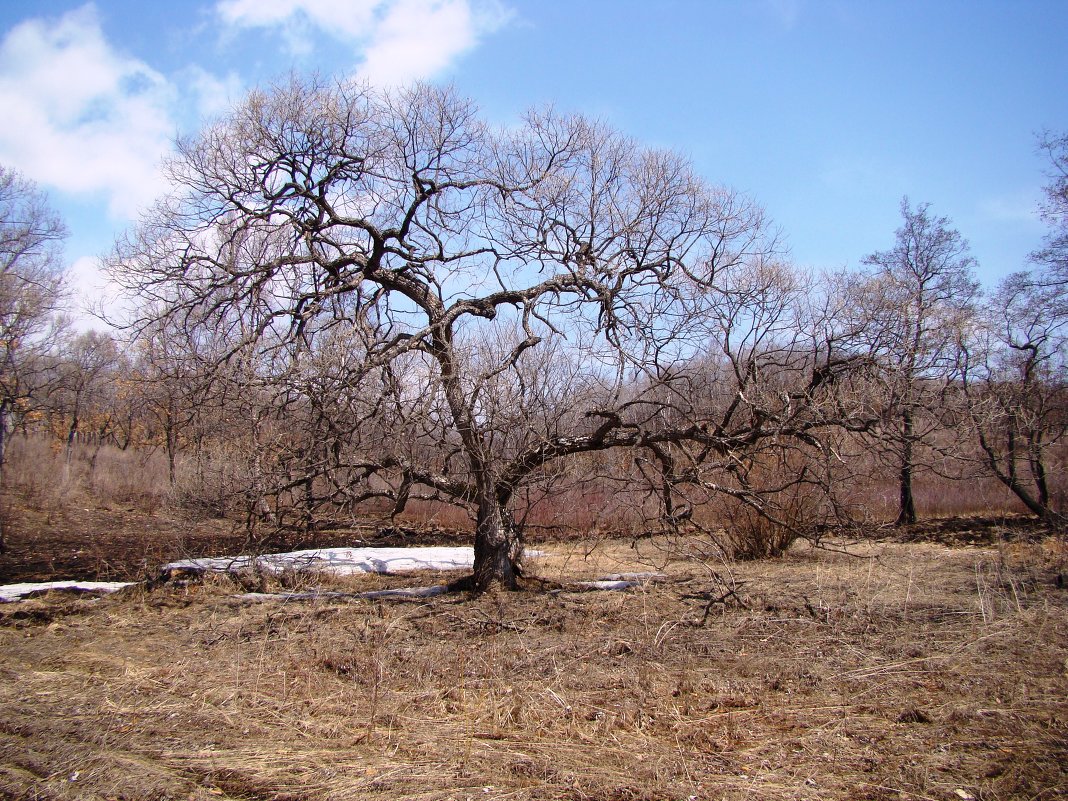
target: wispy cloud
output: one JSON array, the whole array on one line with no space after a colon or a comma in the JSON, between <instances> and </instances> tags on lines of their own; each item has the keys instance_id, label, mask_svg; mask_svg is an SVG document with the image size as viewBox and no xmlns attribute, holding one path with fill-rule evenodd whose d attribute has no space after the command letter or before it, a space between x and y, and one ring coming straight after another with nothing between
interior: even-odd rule
<instances>
[{"instance_id":1,"label":"wispy cloud","mask_svg":"<svg viewBox=\"0 0 1068 801\"><path fill-rule=\"evenodd\" d=\"M803 11L803 5L802 0L763 0L762 7L767 15L779 26L787 31L796 28Z\"/></svg>"},{"instance_id":2,"label":"wispy cloud","mask_svg":"<svg viewBox=\"0 0 1068 801\"><path fill-rule=\"evenodd\" d=\"M174 76L175 81L189 97L195 111L195 116L201 119L214 117L224 113L243 97L246 88L240 77L233 73L221 77L210 72L198 65L192 65Z\"/></svg>"},{"instance_id":3,"label":"wispy cloud","mask_svg":"<svg viewBox=\"0 0 1068 801\"><path fill-rule=\"evenodd\" d=\"M1004 192L997 195L981 198L978 203L977 210L981 218L987 222L1004 223L1025 223L1037 228L1042 225L1038 211L1040 199L1036 192L1029 190L1021 190L1014 192Z\"/></svg>"},{"instance_id":4,"label":"wispy cloud","mask_svg":"<svg viewBox=\"0 0 1068 801\"><path fill-rule=\"evenodd\" d=\"M868 196L879 194L893 198L900 197L905 191L903 187L908 184L904 175L905 169L884 156L871 153L856 152L848 153L838 152L825 155L820 165L814 169L813 175L818 178L820 186L825 190L845 197Z\"/></svg>"},{"instance_id":5,"label":"wispy cloud","mask_svg":"<svg viewBox=\"0 0 1068 801\"><path fill-rule=\"evenodd\" d=\"M102 192L106 197L110 214L129 218L161 188L157 166L176 132L170 111L176 92L168 80L145 63L116 52L103 37L94 6L88 4L55 20L33 19L14 27L0 43L0 107L5 108L5 124L0 127L0 161L12 165L43 185L76 194Z\"/></svg>"},{"instance_id":6,"label":"wispy cloud","mask_svg":"<svg viewBox=\"0 0 1068 801\"><path fill-rule=\"evenodd\" d=\"M479 39L504 25L511 14L495 0L218 0L217 13L225 24L235 29L258 28L277 31L293 54L305 54L313 48L314 37L326 35L351 47L357 75L379 84L397 84L437 76L478 43Z\"/></svg>"}]
</instances>

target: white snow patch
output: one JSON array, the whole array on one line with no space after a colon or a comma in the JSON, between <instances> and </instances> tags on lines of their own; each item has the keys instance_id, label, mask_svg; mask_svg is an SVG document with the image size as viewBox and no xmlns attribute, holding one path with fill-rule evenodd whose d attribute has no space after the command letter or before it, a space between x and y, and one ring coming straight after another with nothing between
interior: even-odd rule
<instances>
[{"instance_id":1,"label":"white snow patch","mask_svg":"<svg viewBox=\"0 0 1068 801\"><path fill-rule=\"evenodd\" d=\"M117 591L131 585L131 582L101 582L62 580L49 582L31 583L20 583L0 586L0 602L16 601L28 595L51 590L69 590L87 592L109 593Z\"/></svg>"},{"instance_id":2,"label":"white snow patch","mask_svg":"<svg viewBox=\"0 0 1068 801\"><path fill-rule=\"evenodd\" d=\"M214 572L234 572L253 569L276 575L285 572L329 573L335 575L348 575L364 573L399 574L420 571L471 570L474 562L473 547L438 547L382 548L367 547L315 549L255 556L246 555L178 560L165 565L159 569L164 574L175 571ZM55 589L108 593L130 586L131 582L54 581L0 586L0 602L17 600L29 594ZM447 591L445 587L423 587L365 592L355 595L363 598L430 597ZM329 597L328 593L314 593L265 594L261 597L282 597L295 600L305 597ZM543 555L541 551L528 550L525 555L530 558ZM260 597L256 594L247 594L247 598Z\"/></svg>"},{"instance_id":3,"label":"white snow patch","mask_svg":"<svg viewBox=\"0 0 1068 801\"><path fill-rule=\"evenodd\" d=\"M244 556L188 559L169 563L160 569L164 572L179 570L229 572L251 569L277 574L288 571L321 572L342 575L365 573L393 574L427 570L455 570L472 569L474 560L472 547L370 548L326 548L264 555L256 557Z\"/></svg>"},{"instance_id":4,"label":"white snow patch","mask_svg":"<svg viewBox=\"0 0 1068 801\"><path fill-rule=\"evenodd\" d=\"M652 572L637 572L606 575L594 580L576 581L555 592L561 592L570 590L587 591L622 591L638 587L644 587L650 583L660 582L668 579L667 574Z\"/></svg>"},{"instance_id":5,"label":"white snow patch","mask_svg":"<svg viewBox=\"0 0 1068 801\"><path fill-rule=\"evenodd\" d=\"M574 582L572 586L586 590L616 591L629 589L635 587L641 586L642 582L638 581L622 580L596 580L592 581L582 581Z\"/></svg>"}]
</instances>

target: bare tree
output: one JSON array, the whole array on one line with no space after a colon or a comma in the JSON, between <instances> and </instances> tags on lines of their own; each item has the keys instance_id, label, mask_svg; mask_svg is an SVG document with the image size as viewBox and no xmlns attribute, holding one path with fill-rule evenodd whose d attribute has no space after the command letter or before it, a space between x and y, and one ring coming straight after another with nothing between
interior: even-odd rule
<instances>
[{"instance_id":1,"label":"bare tree","mask_svg":"<svg viewBox=\"0 0 1068 801\"><path fill-rule=\"evenodd\" d=\"M1049 156L1051 169L1041 216L1050 227L1042 248L1030 255L1036 269L1011 274L1001 283L976 333L963 341L961 375L967 408L987 467L1035 515L1044 520L1064 520L1051 486L1051 454L1068 432L1068 386L1064 380L1068 365L1068 136L1045 133L1039 145Z\"/></svg>"},{"instance_id":2,"label":"bare tree","mask_svg":"<svg viewBox=\"0 0 1068 801\"><path fill-rule=\"evenodd\" d=\"M636 461L652 492L656 490L662 519L669 527L698 528L711 538L720 553L732 557L764 557L782 554L798 536L817 538L827 526L840 523L850 515L838 492L851 465L843 458L842 439L869 430L874 420L857 386L870 362L867 355L844 345L837 287L780 262L767 260L745 264L722 275L716 282L715 314L707 321L707 350L692 363L678 366L678 379L658 387L665 396L658 414L670 413L677 421L692 420L719 436L686 438L649 444L646 457Z\"/></svg>"},{"instance_id":3,"label":"bare tree","mask_svg":"<svg viewBox=\"0 0 1068 801\"><path fill-rule=\"evenodd\" d=\"M1044 520L1064 519L1051 488L1051 452L1068 433L1068 312L1068 283L1043 283L1027 272L1011 275L1002 282L985 317L985 323L962 346L961 380L967 407L987 469L1019 498L1029 511Z\"/></svg>"},{"instance_id":4,"label":"bare tree","mask_svg":"<svg viewBox=\"0 0 1068 801\"><path fill-rule=\"evenodd\" d=\"M112 272L133 296L150 301L133 327L147 331L164 319L194 337L206 330L225 345L214 362L243 365L235 374L293 425L276 426L263 457L286 464L286 449L305 460L285 484L319 497L404 507L414 499L432 499L469 508L475 522L474 587L513 586L522 569L515 511L516 492L559 460L612 448L646 451L686 442L724 455L784 432L772 417L796 416L786 401L712 420L686 398L692 378L683 368L721 335L726 276L736 270L760 270L773 246L759 209L734 193L706 185L678 154L643 149L621 135L582 118L535 111L514 131L493 131L479 121L471 104L449 91L423 86L395 92L296 81L252 96L230 116L181 145L169 169L172 191L144 224L117 245ZM310 450L300 426L308 425L318 445Z\"/></svg>"},{"instance_id":5,"label":"bare tree","mask_svg":"<svg viewBox=\"0 0 1068 801\"><path fill-rule=\"evenodd\" d=\"M1042 272L1030 278L1038 284L1049 284L1068 285L1068 134L1055 134L1047 131L1039 138L1039 146L1047 154L1050 164L1048 175L1050 182L1045 188L1046 199L1041 208L1041 215L1049 228L1043 247L1031 254L1031 260L1041 268Z\"/></svg>"},{"instance_id":6,"label":"bare tree","mask_svg":"<svg viewBox=\"0 0 1068 801\"><path fill-rule=\"evenodd\" d=\"M99 441L107 434L114 405L112 396L122 354L111 334L97 331L90 331L65 338L61 341L54 365L54 387L49 407L61 417L65 428L63 435L69 459L72 446L80 434L90 434ZM85 431L86 417L92 430Z\"/></svg>"},{"instance_id":7,"label":"bare tree","mask_svg":"<svg viewBox=\"0 0 1068 801\"><path fill-rule=\"evenodd\" d=\"M898 526L916 522L917 516L913 490L914 473L923 462L918 449L934 444L934 435L945 427L937 413L954 372L959 334L973 313L978 286L972 275L973 263L967 243L945 217L932 216L926 203L913 209L906 197L901 204L903 223L896 233L894 248L869 255L863 261L871 269L856 293L859 312L866 321L860 335L867 340L865 347L878 357L883 370L883 397L879 402L885 418L877 439L897 471L899 498Z\"/></svg>"},{"instance_id":8,"label":"bare tree","mask_svg":"<svg viewBox=\"0 0 1068 801\"><path fill-rule=\"evenodd\" d=\"M63 296L63 272L60 260L60 246L66 235L66 227L34 185L10 169L0 166L0 477L3 473L4 457L14 418L38 389L46 367L44 357L51 349L59 332L56 316Z\"/></svg>"},{"instance_id":9,"label":"bare tree","mask_svg":"<svg viewBox=\"0 0 1068 801\"><path fill-rule=\"evenodd\" d=\"M144 332L137 344L133 376L145 428L144 436L151 447L162 447L168 467L168 483L174 489L177 479L177 459L183 436L196 439L196 396L198 388L197 359L190 352L189 344L182 335L182 331L164 322Z\"/></svg>"},{"instance_id":10,"label":"bare tree","mask_svg":"<svg viewBox=\"0 0 1068 801\"><path fill-rule=\"evenodd\" d=\"M15 172L0 165L0 483L3 479L7 446L16 415L26 411L28 402L41 391L41 379L46 373L45 357L50 350L60 329L56 315L62 297L63 277L60 262L60 245L66 234L65 226L34 185ZM5 549L3 525L5 521L0 516L0 553Z\"/></svg>"}]
</instances>

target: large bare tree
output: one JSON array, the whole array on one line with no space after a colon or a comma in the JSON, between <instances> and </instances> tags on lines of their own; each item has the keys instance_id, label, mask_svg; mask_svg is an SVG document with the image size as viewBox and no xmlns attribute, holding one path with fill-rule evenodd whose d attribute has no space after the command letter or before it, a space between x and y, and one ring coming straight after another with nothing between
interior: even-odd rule
<instances>
[{"instance_id":1,"label":"large bare tree","mask_svg":"<svg viewBox=\"0 0 1068 801\"><path fill-rule=\"evenodd\" d=\"M679 154L645 149L595 121L534 111L512 130L492 130L453 91L426 86L383 92L354 84L294 81L251 96L237 109L180 146L169 168L171 192L116 248L110 263L115 277L144 305L132 327L149 332L163 320L194 342L209 331L216 360L281 412L263 452L311 506L325 499L389 504L398 512L414 499L443 501L470 509L475 525L474 587L513 586L521 567L515 504L517 491L564 459L614 448L668 456L668 447L685 444L738 465L747 446L813 430L827 420L798 413L812 382L768 392L752 387L751 358L733 358L722 315L733 314L730 331L757 331L748 299L759 301L774 246L759 208L734 192L705 184ZM729 355L715 368L735 377L717 390L726 402L703 403L694 394L694 364L716 349ZM818 374L815 349L791 363ZM736 271L756 279L732 283Z\"/></svg>"}]
</instances>

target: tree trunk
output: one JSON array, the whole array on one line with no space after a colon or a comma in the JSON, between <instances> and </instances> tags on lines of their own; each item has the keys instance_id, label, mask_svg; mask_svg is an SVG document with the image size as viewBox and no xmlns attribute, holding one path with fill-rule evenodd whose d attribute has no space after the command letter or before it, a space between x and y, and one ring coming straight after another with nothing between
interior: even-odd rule
<instances>
[{"instance_id":1,"label":"tree trunk","mask_svg":"<svg viewBox=\"0 0 1068 801\"><path fill-rule=\"evenodd\" d=\"M477 510L474 553L473 583L476 592L484 592L497 582L506 589L516 589L521 570L520 558L521 548L516 531L507 512L494 497L481 499Z\"/></svg>"},{"instance_id":2,"label":"tree trunk","mask_svg":"<svg viewBox=\"0 0 1068 801\"><path fill-rule=\"evenodd\" d=\"M6 451L8 441L13 429L10 411L12 404L5 397L0 403L0 488L4 486ZM6 538L7 518L4 498L0 494L0 554L7 553Z\"/></svg>"},{"instance_id":3,"label":"tree trunk","mask_svg":"<svg viewBox=\"0 0 1068 801\"><path fill-rule=\"evenodd\" d=\"M0 403L0 484L3 484L4 473L4 469L6 462L6 451L10 435L13 433L14 427L11 414L11 409L13 405L6 397Z\"/></svg>"},{"instance_id":4,"label":"tree trunk","mask_svg":"<svg viewBox=\"0 0 1068 801\"><path fill-rule=\"evenodd\" d=\"M913 424L911 410L907 409L903 412L902 425L902 455L899 476L899 514L895 522L895 526L914 524L917 520L912 482L913 466Z\"/></svg>"},{"instance_id":5,"label":"tree trunk","mask_svg":"<svg viewBox=\"0 0 1068 801\"><path fill-rule=\"evenodd\" d=\"M168 469L168 476L169 486L173 489L176 485L176 462L177 440L177 425L174 414L169 403L163 420L163 424L165 437L165 446Z\"/></svg>"},{"instance_id":6,"label":"tree trunk","mask_svg":"<svg viewBox=\"0 0 1068 801\"><path fill-rule=\"evenodd\" d=\"M1028 437L1028 458L1030 470L1033 477L1040 505L1045 509L1050 509L1050 495L1048 487L1047 473L1041 448L1034 435Z\"/></svg>"},{"instance_id":7,"label":"tree trunk","mask_svg":"<svg viewBox=\"0 0 1068 801\"><path fill-rule=\"evenodd\" d=\"M1037 480L1041 476L1036 488L1038 492L1037 498L1021 481L1015 464L1020 457L1014 425L1010 423L1006 436L1006 455L1000 462L994 446L984 432L977 419L972 415L980 446L986 456L987 465L991 473L1000 481L1039 519L1058 523L1063 519L1063 515L1054 511L1051 506L1045 479L1045 466L1040 454L1031 458L1030 467Z\"/></svg>"}]
</instances>

